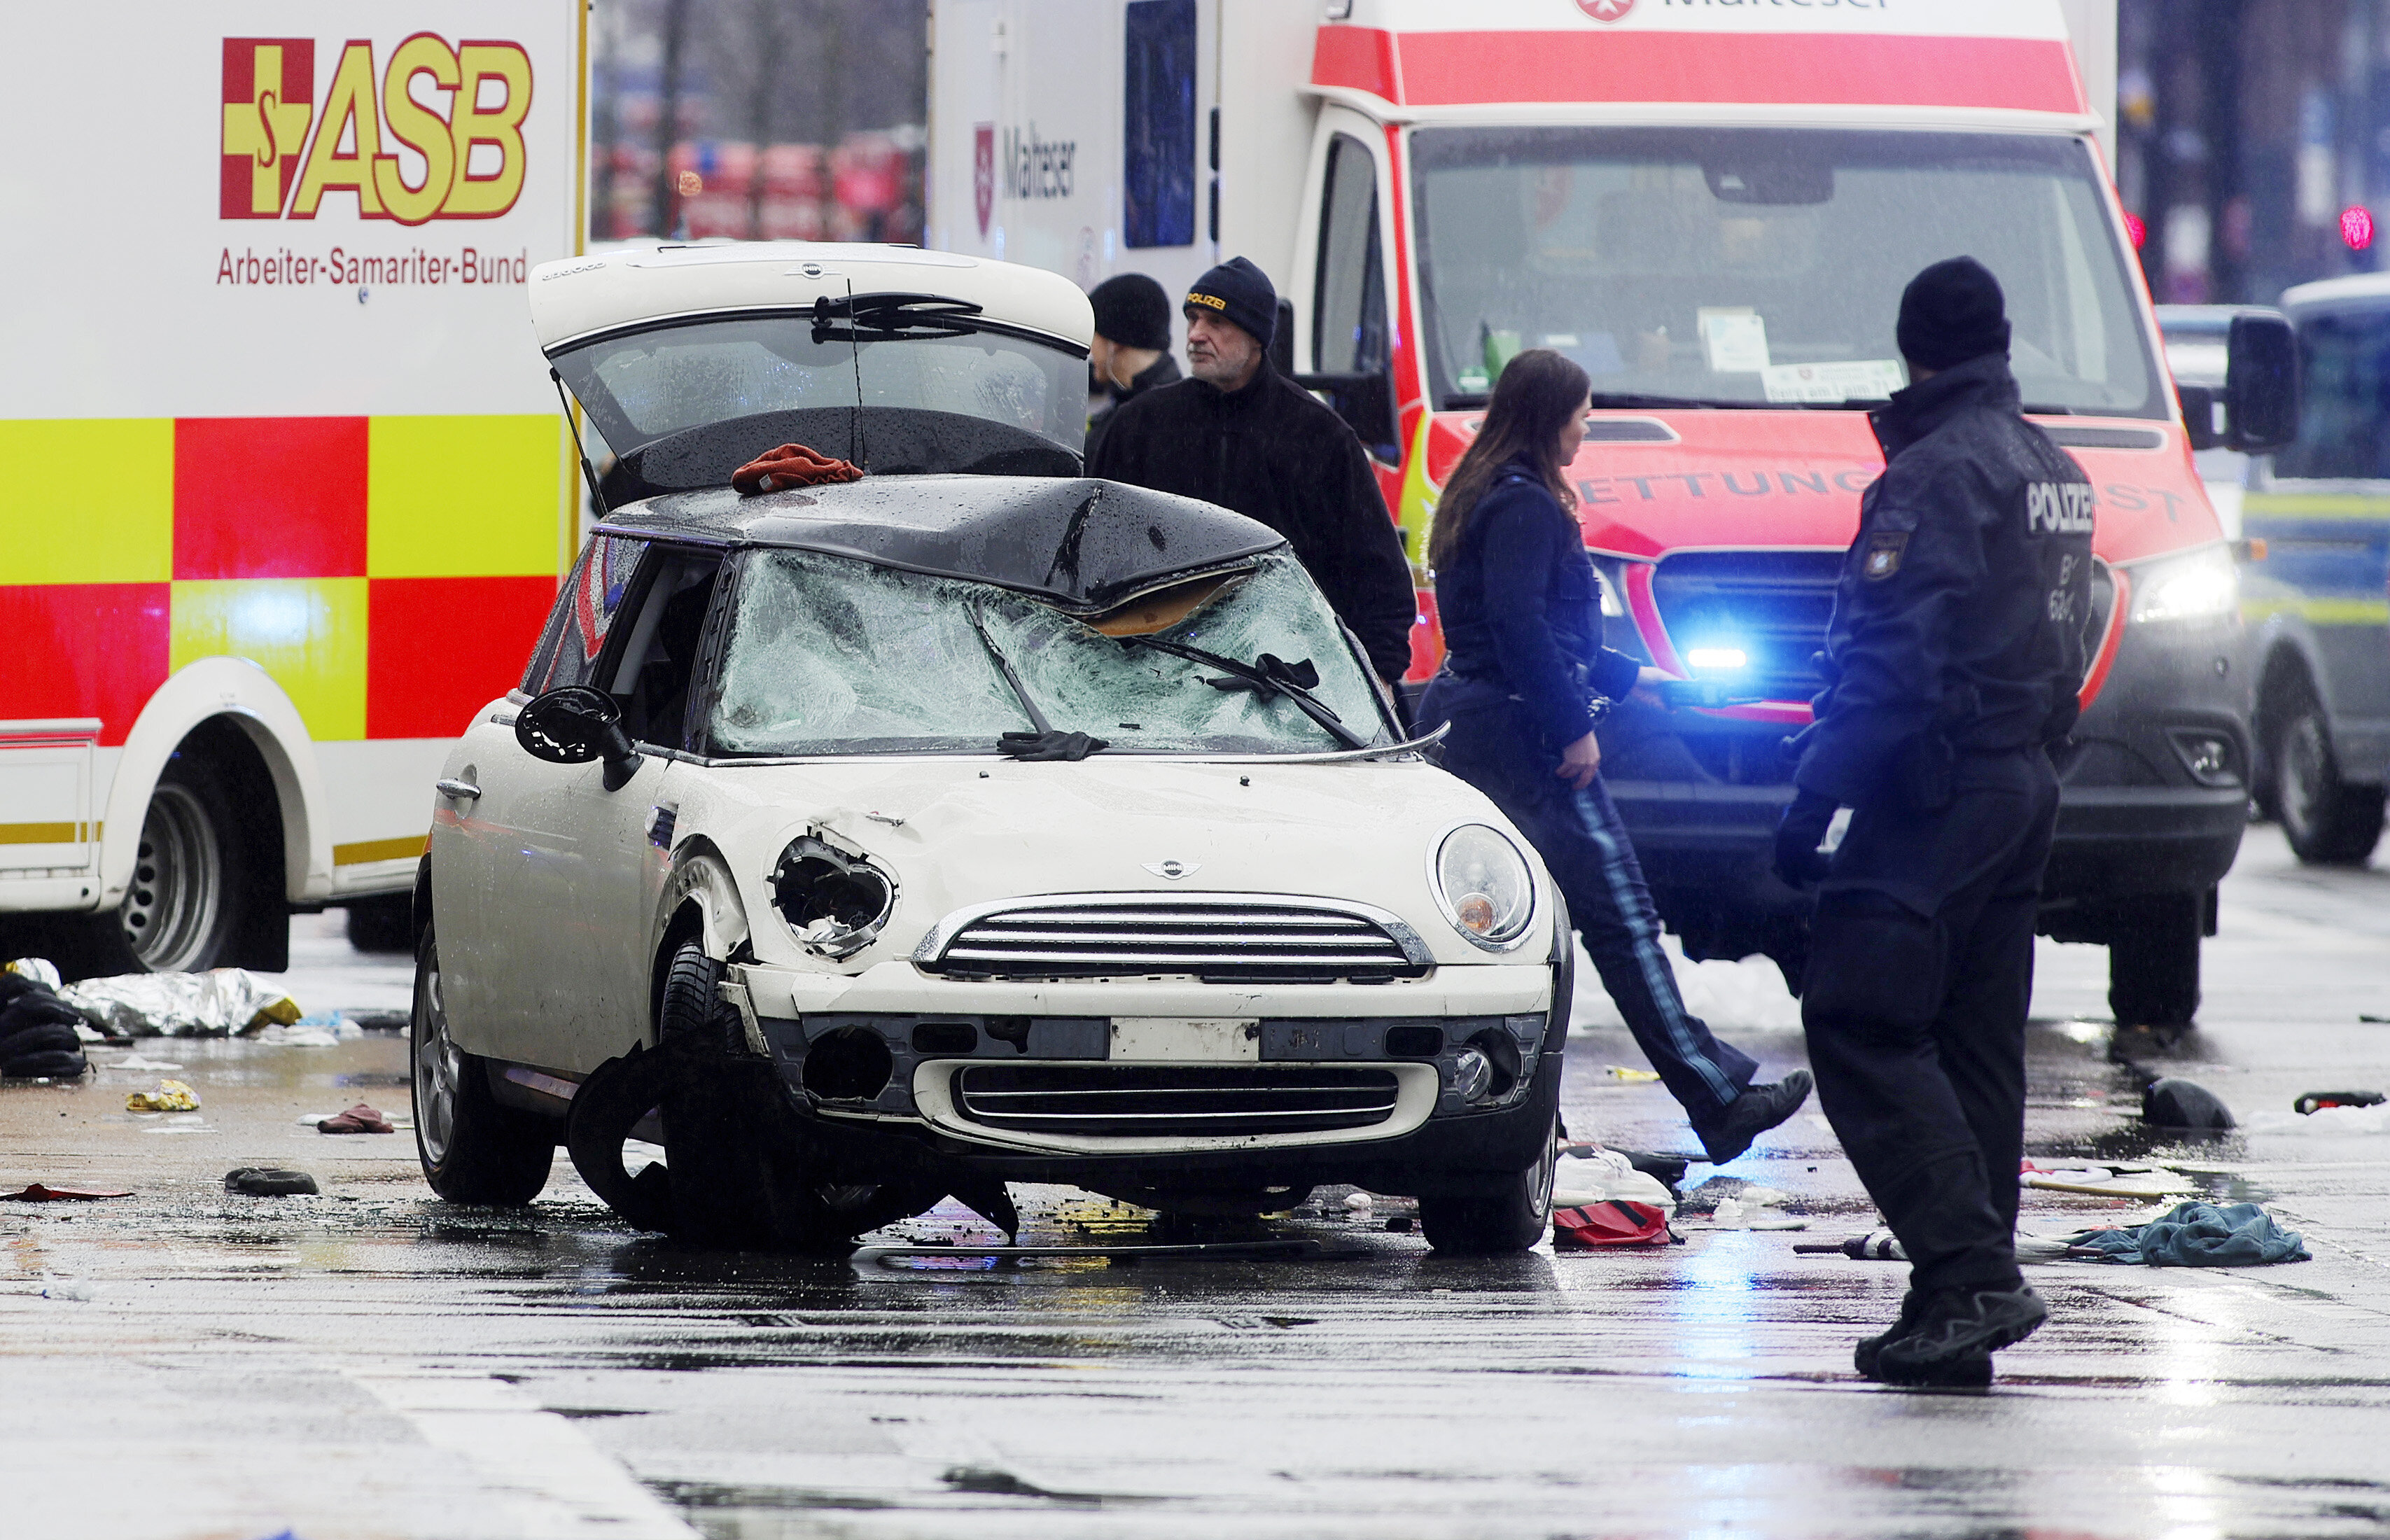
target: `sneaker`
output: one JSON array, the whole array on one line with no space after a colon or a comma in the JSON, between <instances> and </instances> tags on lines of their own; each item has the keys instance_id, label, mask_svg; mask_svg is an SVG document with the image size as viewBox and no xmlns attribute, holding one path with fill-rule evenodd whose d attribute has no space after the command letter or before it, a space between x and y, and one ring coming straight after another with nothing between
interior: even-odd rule
<instances>
[{"instance_id":1,"label":"sneaker","mask_svg":"<svg viewBox=\"0 0 2390 1540\"><path fill-rule=\"evenodd\" d=\"M1696 1128L1710 1163L1724 1164L1742 1155L1758 1135L1785 1122L1805 1103L1814 1086L1813 1077L1808 1071L1794 1071L1774 1084L1751 1084L1717 1116L1716 1123L1708 1128Z\"/></svg>"},{"instance_id":2,"label":"sneaker","mask_svg":"<svg viewBox=\"0 0 2390 1540\"><path fill-rule=\"evenodd\" d=\"M2026 1338L2048 1318L2047 1305L2029 1286L2011 1290L1947 1290L1936 1292L1925 1303L1913 1329L1880 1345L1874 1356L1876 1377L1888 1384L1941 1385L1989 1383L1989 1354Z\"/></svg>"}]
</instances>

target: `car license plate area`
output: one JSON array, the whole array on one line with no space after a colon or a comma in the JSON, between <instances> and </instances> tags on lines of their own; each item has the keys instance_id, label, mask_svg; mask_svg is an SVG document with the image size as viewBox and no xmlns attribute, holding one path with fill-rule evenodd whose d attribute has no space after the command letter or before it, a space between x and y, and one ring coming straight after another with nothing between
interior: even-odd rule
<instances>
[{"instance_id":1,"label":"car license plate area","mask_svg":"<svg viewBox=\"0 0 2390 1540\"><path fill-rule=\"evenodd\" d=\"M1112 1060L1154 1063L1252 1063L1260 1061L1260 1028L1258 1019L1158 1018L1113 1018L1111 1026L1108 1058Z\"/></svg>"}]
</instances>

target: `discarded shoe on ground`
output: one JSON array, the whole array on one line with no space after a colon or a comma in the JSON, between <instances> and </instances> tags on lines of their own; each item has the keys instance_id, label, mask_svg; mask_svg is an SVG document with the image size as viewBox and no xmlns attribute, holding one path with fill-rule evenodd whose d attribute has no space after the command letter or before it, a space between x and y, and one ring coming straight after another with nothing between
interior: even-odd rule
<instances>
[{"instance_id":1,"label":"discarded shoe on ground","mask_svg":"<svg viewBox=\"0 0 2390 1540\"><path fill-rule=\"evenodd\" d=\"M238 1168L226 1174L224 1182L225 1190L252 1196L270 1197L319 1194L320 1189L315 1178L305 1172L278 1168Z\"/></svg>"},{"instance_id":2,"label":"discarded shoe on ground","mask_svg":"<svg viewBox=\"0 0 2390 1540\"><path fill-rule=\"evenodd\" d=\"M394 1126L377 1110L362 1102L340 1113L318 1122L316 1126L321 1133L331 1135L370 1134L390 1134L395 1132Z\"/></svg>"}]
</instances>

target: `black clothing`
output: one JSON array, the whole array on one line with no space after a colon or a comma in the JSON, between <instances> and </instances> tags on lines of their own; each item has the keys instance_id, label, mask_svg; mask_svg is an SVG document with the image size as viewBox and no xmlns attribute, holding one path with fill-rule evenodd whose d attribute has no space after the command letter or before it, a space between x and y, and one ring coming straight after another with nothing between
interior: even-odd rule
<instances>
[{"instance_id":1,"label":"black clothing","mask_svg":"<svg viewBox=\"0 0 2390 1540\"><path fill-rule=\"evenodd\" d=\"M1905 289L1895 333L1901 353L1914 365L1941 371L1988 353L2007 354L2011 342L2011 326L2005 316L2004 295L1995 276L1975 259L1960 257L1935 263L1921 272Z\"/></svg>"},{"instance_id":2,"label":"black clothing","mask_svg":"<svg viewBox=\"0 0 2390 1540\"><path fill-rule=\"evenodd\" d=\"M2092 515L2089 481L2073 460L2020 414L2020 392L2003 357L1982 356L1899 392L1873 419L1888 468L1863 494L1860 531L1843 565L1824 659L1828 687L1814 699L1815 724L1805 733L1796 785L1857 807L1890 790L1933 802L1950 751L2002 751L2053 743L2072 727L2087 657Z\"/></svg>"},{"instance_id":3,"label":"black clothing","mask_svg":"<svg viewBox=\"0 0 2390 1540\"><path fill-rule=\"evenodd\" d=\"M2024 1032L2031 990L2035 920L2059 802L2047 746L2072 726L2087 649L2091 490L2075 463L2020 415L2018 390L2002 356L1976 358L1900 392L1875 422L1889 465L1863 497L1861 528L1843 568L1826 656L1828 677L1795 777L1809 809L1827 798L1854 809L1846 835L1829 861L1813 927L1802 1011L1822 1106L1870 1193L1912 1261L1915 1291L2018 1288L2013 1239L2024 1107Z\"/></svg>"},{"instance_id":4,"label":"black clothing","mask_svg":"<svg viewBox=\"0 0 2390 1540\"><path fill-rule=\"evenodd\" d=\"M1151 365L1133 377L1126 389L1107 383L1105 389L1109 401L1105 407L1090 419L1085 448L1085 463L1092 465L1100 443L1120 406L1160 387L1178 382L1182 377L1173 357L1165 351Z\"/></svg>"},{"instance_id":5,"label":"black clothing","mask_svg":"<svg viewBox=\"0 0 2390 1540\"><path fill-rule=\"evenodd\" d=\"M1172 311L1166 293L1159 283L1145 274L1130 273L1111 276L1088 292L1096 333L1116 344L1132 348L1168 351L1172 342Z\"/></svg>"},{"instance_id":6,"label":"black clothing","mask_svg":"<svg viewBox=\"0 0 2390 1540\"><path fill-rule=\"evenodd\" d=\"M1417 608L1409 565L1362 445L1336 413L1280 375L1265 359L1251 382L1228 393L1195 379L1167 385L1122 404L1111 416L1088 466L1089 474L1210 502L1260 521L1284 536L1333 610L1356 636L1376 672L1391 680L1407 672Z\"/></svg>"},{"instance_id":7,"label":"black clothing","mask_svg":"<svg viewBox=\"0 0 2390 1540\"><path fill-rule=\"evenodd\" d=\"M1921 1293L1947 1287L2011 1288L2019 1281L2013 1249L2024 1107L2024 1038L2033 975L2035 918L2059 800L2054 773L2045 753L2033 750L1964 759L1950 808L1926 815L1887 804L1858 808L1832 864L1838 878L1915 866L1959 873L1959 882L1929 916L1866 886L1828 887L1814 919L1802 1013L1822 1107L1863 1183L1914 1265L1912 1287Z\"/></svg>"},{"instance_id":8,"label":"black clothing","mask_svg":"<svg viewBox=\"0 0 2390 1540\"><path fill-rule=\"evenodd\" d=\"M1447 649L1446 667L1460 685L1455 705L1516 697L1549 748L1561 749L1595 729L1589 698L1623 699L1635 686L1640 665L1634 658L1604 647L1600 579L1585 550L1581 528L1547 488L1533 463L1521 458L1499 470L1476 505L1454 558L1436 576L1438 609Z\"/></svg>"},{"instance_id":9,"label":"black clothing","mask_svg":"<svg viewBox=\"0 0 2390 1540\"><path fill-rule=\"evenodd\" d=\"M1630 841L1599 777L1580 793L1555 774L1560 757L1523 704L1474 690L1474 703L1460 699L1471 687L1445 672L1430 683L1419 711L1423 731L1448 720L1453 725L1443 747L1443 766L1484 793L1535 846L1560 889L1589 956L1640 1048L1705 1140L1723 1130L1728 1110L1753 1080L1758 1066L1750 1057L1715 1038L1704 1022L1686 1010L1661 940L1661 926Z\"/></svg>"},{"instance_id":10,"label":"black clothing","mask_svg":"<svg viewBox=\"0 0 2390 1540\"><path fill-rule=\"evenodd\" d=\"M1266 352L1274 340L1277 318L1277 292L1269 278L1249 259L1240 256L1214 266L1197 280L1185 298L1184 306L1190 311L1199 309L1220 314L1255 338Z\"/></svg>"}]
</instances>

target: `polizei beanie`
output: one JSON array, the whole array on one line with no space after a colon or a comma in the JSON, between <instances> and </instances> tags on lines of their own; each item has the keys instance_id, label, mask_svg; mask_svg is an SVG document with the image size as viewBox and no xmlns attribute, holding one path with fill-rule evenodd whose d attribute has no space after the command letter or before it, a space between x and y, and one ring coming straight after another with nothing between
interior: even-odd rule
<instances>
[{"instance_id":1,"label":"polizei beanie","mask_svg":"<svg viewBox=\"0 0 2390 1540\"><path fill-rule=\"evenodd\" d=\"M1277 317L1277 294L1270 279L1249 259L1240 256L1215 266L1201 277L1187 294L1185 308L1190 315L1204 309L1220 315L1253 336L1266 350L1273 340Z\"/></svg>"},{"instance_id":2,"label":"polizei beanie","mask_svg":"<svg viewBox=\"0 0 2390 1540\"><path fill-rule=\"evenodd\" d=\"M1089 292L1096 333L1119 345L1137 349L1167 352L1171 345L1172 318L1166 294L1159 283L1142 273L1119 274L1103 281Z\"/></svg>"},{"instance_id":3,"label":"polizei beanie","mask_svg":"<svg viewBox=\"0 0 2390 1540\"><path fill-rule=\"evenodd\" d=\"M2011 344L2011 327L2005 315L2004 294L1993 273L1970 256L1938 262L1923 270L1908 286L1903 296L1895 335L1899 350L1913 365L1934 370L1947 369L1987 353L2007 353Z\"/></svg>"}]
</instances>

